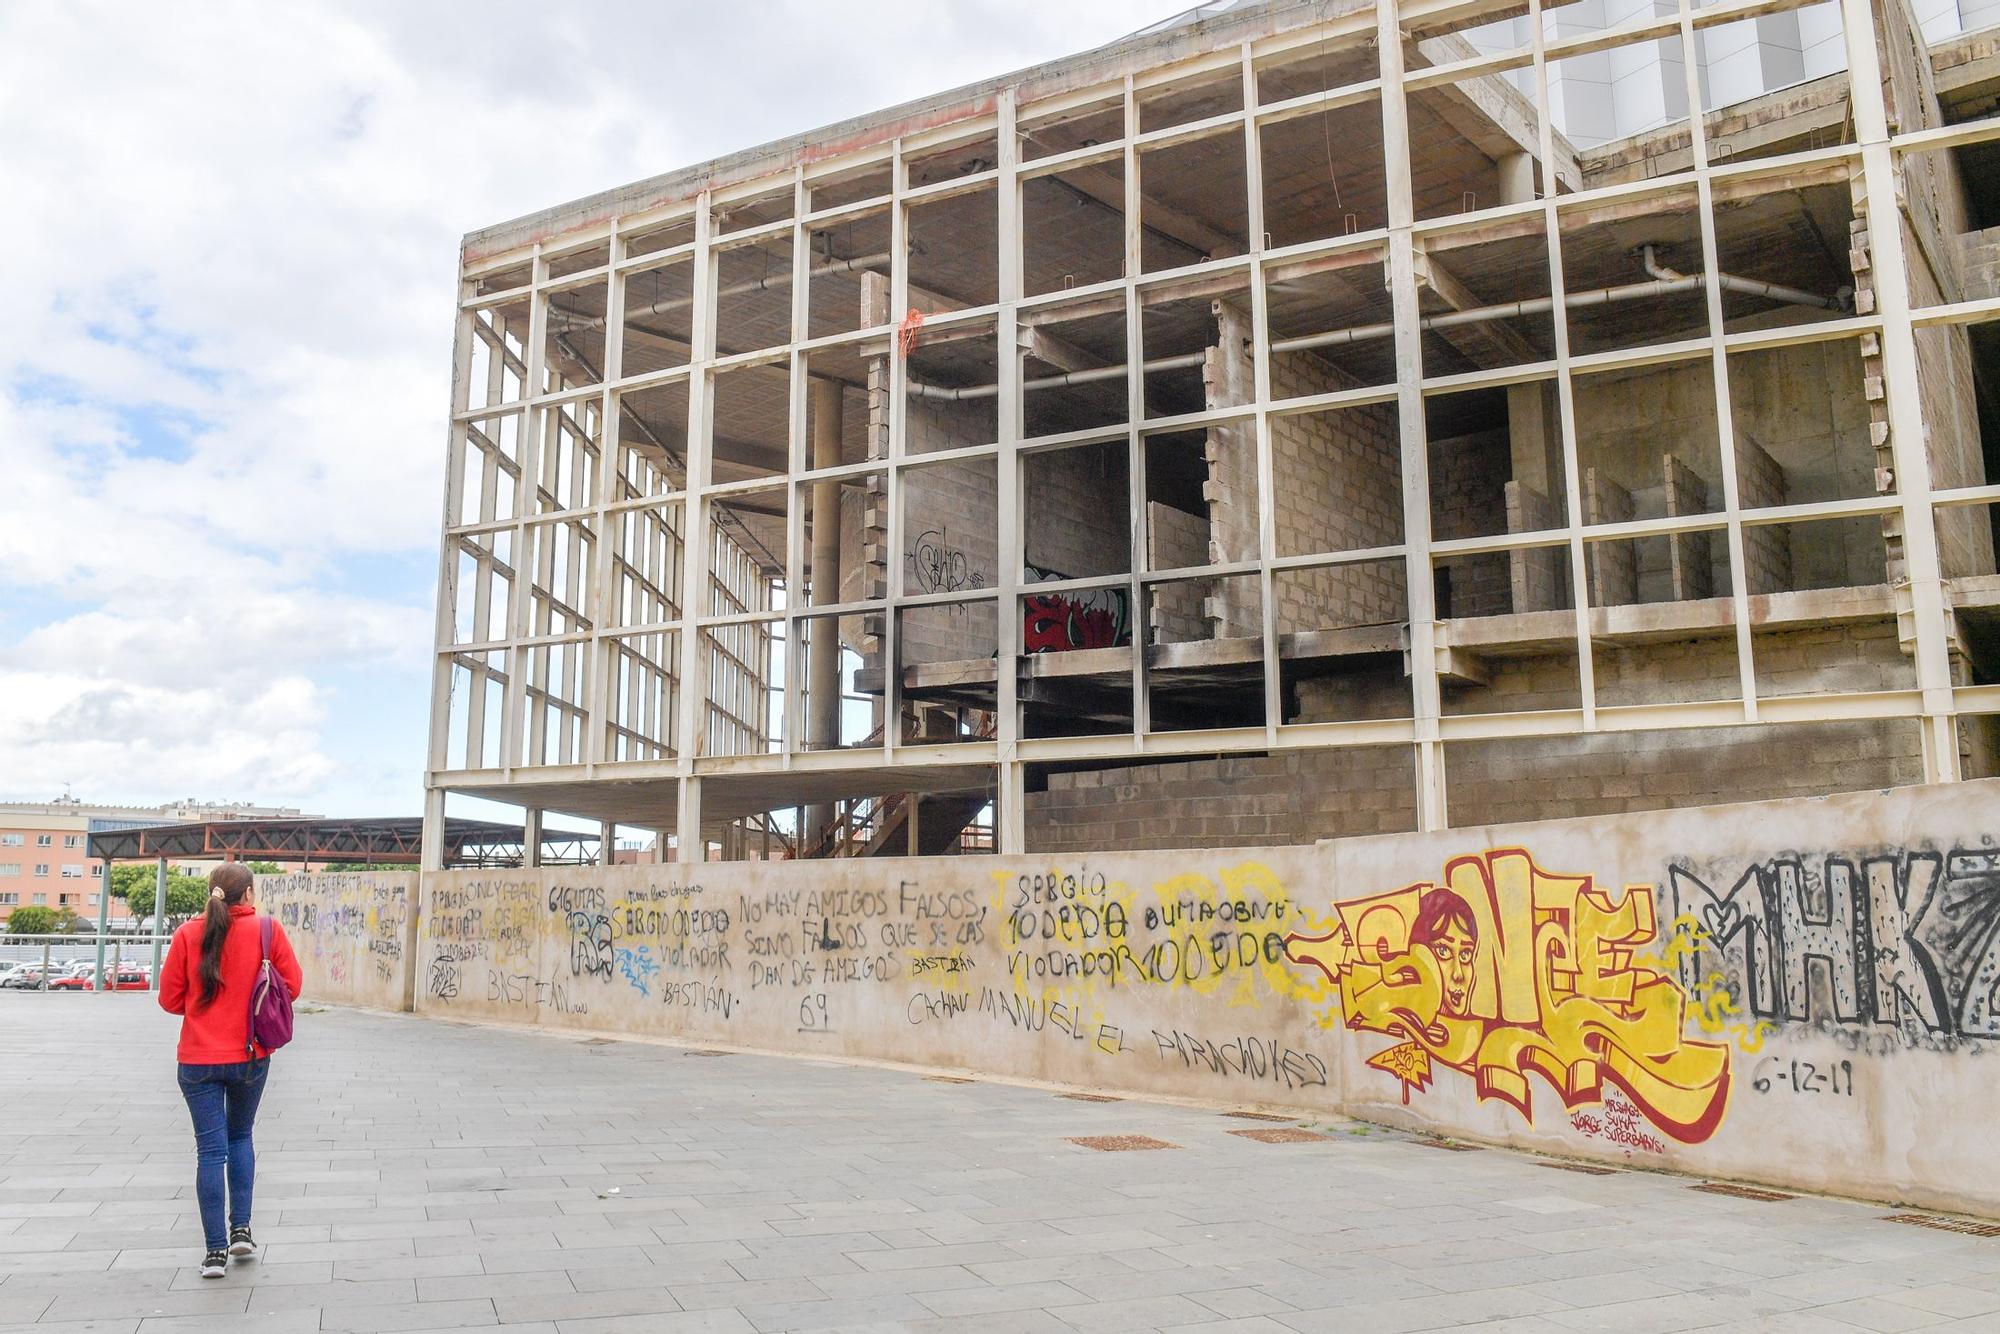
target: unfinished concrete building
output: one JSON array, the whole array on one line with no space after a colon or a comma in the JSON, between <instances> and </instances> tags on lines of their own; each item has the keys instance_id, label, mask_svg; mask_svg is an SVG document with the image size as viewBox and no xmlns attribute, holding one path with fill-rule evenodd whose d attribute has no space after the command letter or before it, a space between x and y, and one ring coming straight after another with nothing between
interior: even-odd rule
<instances>
[{"instance_id":1,"label":"unfinished concrete building","mask_svg":"<svg viewBox=\"0 0 2000 1334\"><path fill-rule=\"evenodd\" d=\"M1498 0L1215 4L1102 49L673 173L469 235L463 254L427 813L435 826L451 792L663 833L682 859L1246 845L1944 781L1996 772L1988 719L2000 706L1994 518L2000 343L2000 38L1973 7L1903 0L1517 3Z\"/></svg>"}]
</instances>

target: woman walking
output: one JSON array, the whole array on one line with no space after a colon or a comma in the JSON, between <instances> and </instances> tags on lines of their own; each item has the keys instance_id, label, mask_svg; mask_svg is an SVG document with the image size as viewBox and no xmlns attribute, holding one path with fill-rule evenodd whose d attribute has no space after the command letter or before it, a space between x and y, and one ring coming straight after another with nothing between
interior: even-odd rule
<instances>
[{"instance_id":1,"label":"woman walking","mask_svg":"<svg viewBox=\"0 0 2000 1334\"><path fill-rule=\"evenodd\" d=\"M246 867L232 861L209 875L210 896L205 914L182 925L172 939L158 994L162 1009L184 1016L178 1045L179 1085L192 1117L197 1149L197 1195L206 1241L201 1277L222 1278L230 1256L252 1258L256 1250L250 1227L255 1165L252 1129L268 1073L269 1053L251 1034L253 991L267 956L294 999L301 992L301 971L282 926L255 911L252 892L255 879ZM225 1234L225 1181L229 1227Z\"/></svg>"}]
</instances>

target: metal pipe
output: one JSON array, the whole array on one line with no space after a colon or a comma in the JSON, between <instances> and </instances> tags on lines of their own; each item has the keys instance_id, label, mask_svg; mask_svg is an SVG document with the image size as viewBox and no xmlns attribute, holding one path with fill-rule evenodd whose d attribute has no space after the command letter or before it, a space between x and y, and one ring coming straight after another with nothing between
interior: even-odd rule
<instances>
[{"instance_id":1,"label":"metal pipe","mask_svg":"<svg viewBox=\"0 0 2000 1334\"><path fill-rule=\"evenodd\" d=\"M1652 280L1566 293L1565 309L1578 309L1699 290L1705 281L1698 275L1683 275L1655 263L1653 246L1645 246L1644 265ZM1447 329L1554 311L1554 299L1546 296L1424 317L1417 321L1421 330ZM1297 352L1393 337L1395 326L1391 321L1275 341L1270 345L1273 353ZM1717 279L1723 288L1787 303L1838 311L1846 308L1840 298L1826 298L1794 288L1722 274ZM1120 364L1025 380L1025 390L1047 389L1121 378L1127 366ZM997 396L996 383L952 388L909 381L910 392L918 397L946 401L977 400ZM1142 361L1141 371L1147 373L1199 366L1206 358L1205 351Z\"/></svg>"},{"instance_id":2,"label":"metal pipe","mask_svg":"<svg viewBox=\"0 0 2000 1334\"><path fill-rule=\"evenodd\" d=\"M831 260L809 269L809 277L819 277L860 270L872 270L890 263L893 256L888 252L880 252L847 259ZM792 279L791 270L785 269L760 278L741 281L719 288L715 295L719 298L790 286ZM561 316L567 329L603 330L607 322L603 316L589 316L557 306L551 301L550 313ZM671 297L642 307L627 307L626 319L660 314L692 306L694 297Z\"/></svg>"},{"instance_id":3,"label":"metal pipe","mask_svg":"<svg viewBox=\"0 0 2000 1334\"><path fill-rule=\"evenodd\" d=\"M1828 298L1796 288L1719 273L1716 281L1725 290L1762 297L1779 302L1838 311L1845 310L1847 302L1839 296ZM1642 247L1643 262L1647 272L1654 277L1678 279L1681 275L1656 263L1655 246L1649 244Z\"/></svg>"}]
</instances>

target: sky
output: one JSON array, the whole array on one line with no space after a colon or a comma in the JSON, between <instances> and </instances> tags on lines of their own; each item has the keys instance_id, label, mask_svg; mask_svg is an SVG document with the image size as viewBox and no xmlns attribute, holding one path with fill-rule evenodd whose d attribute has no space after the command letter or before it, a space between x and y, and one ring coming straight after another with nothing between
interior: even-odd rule
<instances>
[{"instance_id":1,"label":"sky","mask_svg":"<svg viewBox=\"0 0 2000 1334\"><path fill-rule=\"evenodd\" d=\"M465 232L634 180L1099 44L1177 12L1173 0L956 0L526 3L103 3L0 0L0 632L0 800L47 800L67 790L90 802L149 803L188 796L288 805L334 816L420 812L457 248Z\"/></svg>"}]
</instances>

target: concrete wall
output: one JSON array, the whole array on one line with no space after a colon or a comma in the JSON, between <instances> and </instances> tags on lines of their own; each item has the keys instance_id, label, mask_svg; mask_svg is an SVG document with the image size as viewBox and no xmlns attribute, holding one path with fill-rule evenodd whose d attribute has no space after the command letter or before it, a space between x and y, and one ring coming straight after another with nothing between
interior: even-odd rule
<instances>
[{"instance_id":1,"label":"concrete wall","mask_svg":"<svg viewBox=\"0 0 2000 1334\"><path fill-rule=\"evenodd\" d=\"M2000 852L1992 844L2000 781L1813 800L1351 840L1311 847L1035 858L467 871L428 876L417 975L419 1012L979 1071L1080 1085L1362 1115L1404 1126L1563 1154L1975 1211L2000 1211L2000 1160L1987 1151L1983 1110L2000 1094L2000 1012L1991 1001L2000 978Z\"/></svg>"},{"instance_id":2,"label":"concrete wall","mask_svg":"<svg viewBox=\"0 0 2000 1334\"><path fill-rule=\"evenodd\" d=\"M412 910L419 878L414 871L267 875L257 876L255 894L260 908L282 924L301 964L305 999L390 1009L408 1009L411 1004L411 962L414 955L416 920Z\"/></svg>"},{"instance_id":3,"label":"concrete wall","mask_svg":"<svg viewBox=\"0 0 2000 1334\"><path fill-rule=\"evenodd\" d=\"M1798 797L1920 783L1923 775L1920 739L1913 723L1854 721L1453 742L1446 747L1448 806L1454 824L1468 826L1535 820L1555 810L1567 816L1620 814L1714 805L1752 792L1763 798ZM1027 794L1027 847L1036 853L1066 855L1109 849L1285 845L1415 828L1413 753L1406 745L1283 752L1049 774L1045 791ZM1554 683L1543 704L1556 702Z\"/></svg>"}]
</instances>

